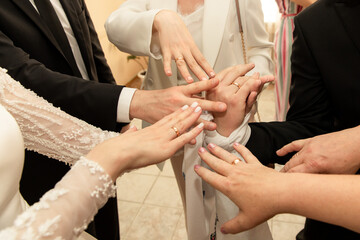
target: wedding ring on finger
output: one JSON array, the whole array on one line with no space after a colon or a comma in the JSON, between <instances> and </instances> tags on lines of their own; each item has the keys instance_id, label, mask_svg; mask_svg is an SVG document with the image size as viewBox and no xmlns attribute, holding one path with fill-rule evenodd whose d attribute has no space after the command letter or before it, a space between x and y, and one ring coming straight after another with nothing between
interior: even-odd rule
<instances>
[{"instance_id":1,"label":"wedding ring on finger","mask_svg":"<svg viewBox=\"0 0 360 240\"><path fill-rule=\"evenodd\" d=\"M232 82L231 86L232 85L233 85L239 88L240 89L241 88L240 84L236 82Z\"/></svg>"},{"instance_id":2,"label":"wedding ring on finger","mask_svg":"<svg viewBox=\"0 0 360 240\"><path fill-rule=\"evenodd\" d=\"M239 159L235 159L231 164L233 165L237 165L240 161Z\"/></svg>"},{"instance_id":3,"label":"wedding ring on finger","mask_svg":"<svg viewBox=\"0 0 360 240\"><path fill-rule=\"evenodd\" d=\"M176 134L178 138L180 136L180 132L175 126L173 127L172 128Z\"/></svg>"},{"instance_id":4,"label":"wedding ring on finger","mask_svg":"<svg viewBox=\"0 0 360 240\"><path fill-rule=\"evenodd\" d=\"M175 57L175 62L183 60L181 61L184 61L184 58L181 56L180 56L176 58Z\"/></svg>"}]
</instances>

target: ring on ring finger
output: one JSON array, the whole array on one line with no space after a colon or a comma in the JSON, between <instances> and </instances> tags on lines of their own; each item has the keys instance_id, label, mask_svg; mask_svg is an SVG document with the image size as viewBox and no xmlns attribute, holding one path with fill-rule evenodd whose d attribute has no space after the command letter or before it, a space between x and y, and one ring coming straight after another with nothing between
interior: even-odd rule
<instances>
[{"instance_id":1,"label":"ring on ring finger","mask_svg":"<svg viewBox=\"0 0 360 240\"><path fill-rule=\"evenodd\" d=\"M180 131L174 126L170 128L173 129L177 136L178 138L180 135Z\"/></svg>"},{"instance_id":2,"label":"ring on ring finger","mask_svg":"<svg viewBox=\"0 0 360 240\"><path fill-rule=\"evenodd\" d=\"M234 165L236 165L241 161L239 159L237 159L233 160L234 161L230 164Z\"/></svg>"},{"instance_id":3,"label":"ring on ring finger","mask_svg":"<svg viewBox=\"0 0 360 240\"><path fill-rule=\"evenodd\" d=\"M175 62L180 61L184 61L184 60L183 56L180 56L175 58Z\"/></svg>"},{"instance_id":4,"label":"ring on ring finger","mask_svg":"<svg viewBox=\"0 0 360 240\"><path fill-rule=\"evenodd\" d=\"M233 85L239 88L240 89L241 88L240 84L236 82L232 82L231 85Z\"/></svg>"}]
</instances>

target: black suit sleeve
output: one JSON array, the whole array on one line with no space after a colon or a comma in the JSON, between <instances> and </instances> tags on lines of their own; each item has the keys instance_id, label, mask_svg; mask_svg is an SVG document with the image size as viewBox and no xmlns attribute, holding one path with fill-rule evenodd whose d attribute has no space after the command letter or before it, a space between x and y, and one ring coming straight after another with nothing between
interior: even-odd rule
<instances>
[{"instance_id":1,"label":"black suit sleeve","mask_svg":"<svg viewBox=\"0 0 360 240\"><path fill-rule=\"evenodd\" d=\"M116 122L117 108L118 100L123 86L117 86L112 84L98 83L67 75L52 71L48 69L41 63L33 59L25 52L20 48L16 47L11 40L4 33L0 31L0 66L7 69L9 74L16 80L20 82L23 86L33 91L58 107L61 107L64 111L89 123L107 130L114 130L119 127Z\"/></svg>"},{"instance_id":2,"label":"black suit sleeve","mask_svg":"<svg viewBox=\"0 0 360 240\"><path fill-rule=\"evenodd\" d=\"M334 118L331 109L330 102L322 76L319 71L316 61L312 55L312 51L308 44L308 42L301 29L301 24L296 16L295 23L293 49L291 61L292 63L292 80L290 94L290 108L288 112L286 122L256 123L251 124L251 136L249 141L246 145L263 164L266 164L275 162L283 164L288 160L290 156L280 158L276 155L275 151L294 140L312 137L316 135L327 133L332 130L333 122Z\"/></svg>"}]
</instances>

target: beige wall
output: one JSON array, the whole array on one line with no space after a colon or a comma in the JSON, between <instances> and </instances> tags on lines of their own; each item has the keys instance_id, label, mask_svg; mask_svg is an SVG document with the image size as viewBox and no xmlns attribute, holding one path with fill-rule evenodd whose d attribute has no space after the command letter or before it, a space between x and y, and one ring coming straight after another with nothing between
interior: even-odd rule
<instances>
[{"instance_id":1,"label":"beige wall","mask_svg":"<svg viewBox=\"0 0 360 240\"><path fill-rule=\"evenodd\" d=\"M117 9L124 0L85 0L93 21L106 57L111 68L113 72L115 78L118 84L124 85L135 77L140 68L136 63L132 61L128 63L126 58L128 54L121 52L113 45L108 41L105 30L104 25L107 18L113 11Z\"/></svg>"}]
</instances>

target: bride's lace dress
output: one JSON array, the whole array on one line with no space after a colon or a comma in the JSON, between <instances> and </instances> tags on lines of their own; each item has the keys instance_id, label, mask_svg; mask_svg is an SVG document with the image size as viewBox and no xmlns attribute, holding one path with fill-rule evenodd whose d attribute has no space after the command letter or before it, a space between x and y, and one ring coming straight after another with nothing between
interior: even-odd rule
<instances>
[{"instance_id":1,"label":"bride's lace dress","mask_svg":"<svg viewBox=\"0 0 360 240\"><path fill-rule=\"evenodd\" d=\"M75 239L87 226L99 209L104 205L108 198L115 195L115 186L109 175L97 163L87 160L84 156L97 144L118 134L101 130L73 117L54 107L46 101L25 88L6 74L6 70L0 68L0 171L1 175L0 200L0 239L10 240L15 239L33 240L40 239ZM19 183L23 166L24 146L28 149L73 165L71 170L65 176L54 188L43 196L40 201L24 211L26 205L19 192ZM15 122L11 115L15 118Z\"/></svg>"}]
</instances>

